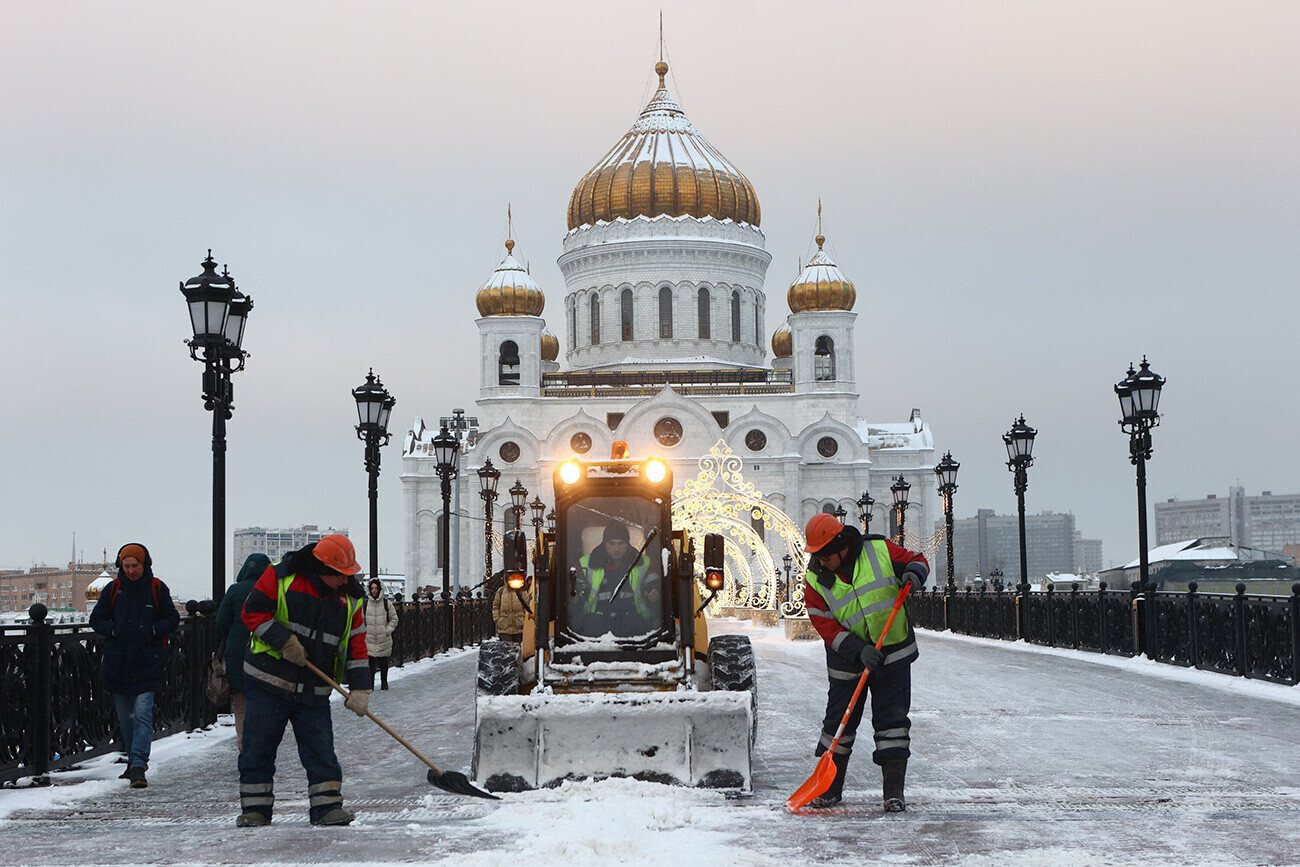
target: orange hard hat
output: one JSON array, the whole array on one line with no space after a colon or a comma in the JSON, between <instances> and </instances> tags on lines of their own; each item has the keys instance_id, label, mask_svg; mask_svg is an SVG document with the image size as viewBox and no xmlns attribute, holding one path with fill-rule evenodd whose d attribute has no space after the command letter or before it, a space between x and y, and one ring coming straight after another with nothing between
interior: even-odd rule
<instances>
[{"instance_id":1,"label":"orange hard hat","mask_svg":"<svg viewBox=\"0 0 1300 867\"><path fill-rule=\"evenodd\" d=\"M810 553L817 552L830 542L844 529L844 525L831 514L822 512L815 515L808 521L805 531L806 543L804 551Z\"/></svg>"},{"instance_id":2,"label":"orange hard hat","mask_svg":"<svg viewBox=\"0 0 1300 867\"><path fill-rule=\"evenodd\" d=\"M315 545L313 549L314 556L324 565L344 575L355 575L361 571L361 567L357 562L354 547L348 537L338 534L330 534L321 538Z\"/></svg>"}]
</instances>

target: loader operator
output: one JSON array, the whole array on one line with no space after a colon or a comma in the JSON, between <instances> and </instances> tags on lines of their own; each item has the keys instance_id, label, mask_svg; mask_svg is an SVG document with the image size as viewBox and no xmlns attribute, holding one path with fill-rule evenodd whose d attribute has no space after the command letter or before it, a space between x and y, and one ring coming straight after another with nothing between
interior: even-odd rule
<instances>
[{"instance_id":1,"label":"loader operator","mask_svg":"<svg viewBox=\"0 0 1300 867\"><path fill-rule=\"evenodd\" d=\"M806 576L805 599L810 620L825 642L829 683L827 707L816 755L821 756L830 746L865 666L872 671L865 684L870 695L874 748L871 759L882 768L885 812L905 811L904 780L910 749L910 667L918 652L914 631L904 608L900 610L879 650L874 646L903 584L910 581L917 590L929 575L926 558L877 535L863 536L854 526L845 526L831 514L819 513L806 524L806 551L812 554ZM858 701L832 757L837 772L833 784L809 805L820 809L840 802L846 771L867 697L863 694Z\"/></svg>"},{"instance_id":2,"label":"loader operator","mask_svg":"<svg viewBox=\"0 0 1300 867\"><path fill-rule=\"evenodd\" d=\"M589 634L602 634L608 631L618 635L632 635L646 632L658 625L661 618L661 578L651 572L654 562L646 553L637 558L638 552L631 546L628 526L616 522L606 526L603 532L602 543L578 561L578 589L583 598L577 610L580 614L578 627ZM625 574L629 577L615 598L613 594Z\"/></svg>"}]
</instances>

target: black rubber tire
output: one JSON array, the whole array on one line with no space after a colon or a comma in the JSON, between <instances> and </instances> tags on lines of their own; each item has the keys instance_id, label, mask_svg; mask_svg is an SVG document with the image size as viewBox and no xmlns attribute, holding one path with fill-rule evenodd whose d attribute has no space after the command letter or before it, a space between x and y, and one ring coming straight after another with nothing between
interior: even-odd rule
<instances>
[{"instance_id":1,"label":"black rubber tire","mask_svg":"<svg viewBox=\"0 0 1300 867\"><path fill-rule=\"evenodd\" d=\"M520 690L519 675L520 645L502 640L490 640L482 643L479 647L477 681L477 694L481 696L519 695Z\"/></svg>"},{"instance_id":2,"label":"black rubber tire","mask_svg":"<svg viewBox=\"0 0 1300 867\"><path fill-rule=\"evenodd\" d=\"M713 689L737 692L746 691L750 693L752 718L751 743L756 741L758 715L757 682L753 649L748 636L729 634L713 636L709 641L708 658Z\"/></svg>"}]
</instances>

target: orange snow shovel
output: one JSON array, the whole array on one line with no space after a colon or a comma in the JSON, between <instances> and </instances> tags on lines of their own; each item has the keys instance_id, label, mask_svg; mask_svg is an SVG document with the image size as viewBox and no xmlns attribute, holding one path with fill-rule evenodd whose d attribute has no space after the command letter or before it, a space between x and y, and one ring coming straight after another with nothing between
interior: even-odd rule
<instances>
[{"instance_id":1,"label":"orange snow shovel","mask_svg":"<svg viewBox=\"0 0 1300 867\"><path fill-rule=\"evenodd\" d=\"M831 746L822 755L812 775L787 799L786 806L792 812L796 812L808 804L817 797L828 790L834 781L837 771L833 758L834 751L840 740L862 692L871 669L864 669L850 701L847 706ZM899 593L888 618L875 645L876 649L881 649L885 637L888 633L911 588L911 582L906 582Z\"/></svg>"},{"instance_id":2,"label":"orange snow shovel","mask_svg":"<svg viewBox=\"0 0 1300 867\"><path fill-rule=\"evenodd\" d=\"M373 714L367 711L366 715L392 737L429 767L427 778L429 783L448 792L490 799L499 799L497 796L475 787L464 773L443 770L426 757L410 743ZM346 699L349 695L340 685L310 661L306 660L304 665Z\"/></svg>"}]
</instances>

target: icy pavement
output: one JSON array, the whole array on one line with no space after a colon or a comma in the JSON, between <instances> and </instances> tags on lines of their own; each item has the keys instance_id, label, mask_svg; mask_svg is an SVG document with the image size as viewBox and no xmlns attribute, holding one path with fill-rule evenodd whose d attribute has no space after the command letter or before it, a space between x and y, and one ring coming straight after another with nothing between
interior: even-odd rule
<instances>
[{"instance_id":1,"label":"icy pavement","mask_svg":"<svg viewBox=\"0 0 1300 867\"><path fill-rule=\"evenodd\" d=\"M760 705L752 797L729 801L718 793L615 780L512 795L496 802L448 795L427 785L424 766L373 724L335 705L335 726L347 804L360 814L348 828L314 828L307 824L305 781L290 734L280 752L275 824L265 829L236 829L237 781L232 725L156 742L147 790L130 790L110 755L56 776L52 788L0 790L0 864L351 864L417 863L456 865L763 865L856 863L994 865L1300 864L1300 690L1149 663L936 633L921 633L922 654L914 669L913 746L906 814L880 813L879 775L864 753L851 765L845 803L833 810L790 815L782 804L811 773L826 684L820 643L787 643L777 630L715 620L714 632L744 632L753 638L758 661ZM390 691L374 693L371 710L441 765L467 771L472 750L474 651L457 651L393 671Z\"/></svg>"}]
</instances>

